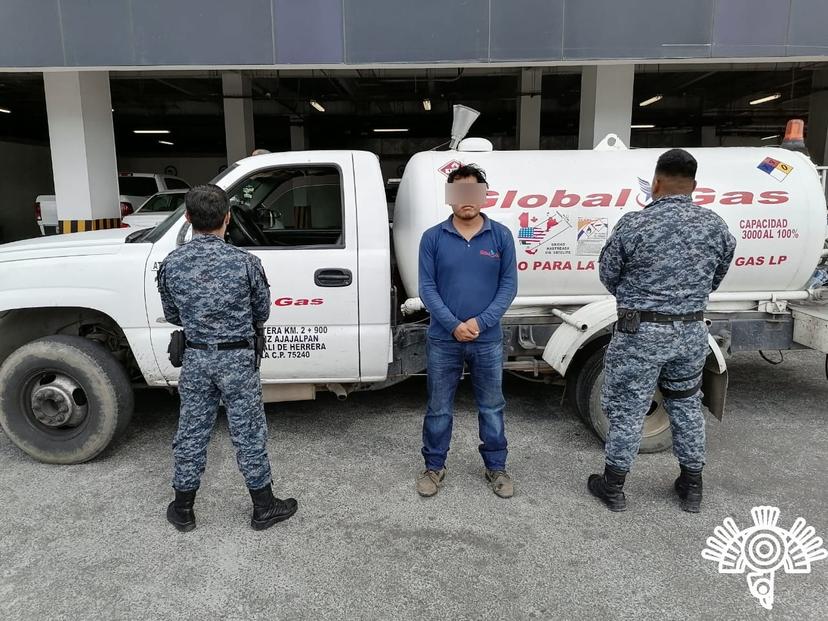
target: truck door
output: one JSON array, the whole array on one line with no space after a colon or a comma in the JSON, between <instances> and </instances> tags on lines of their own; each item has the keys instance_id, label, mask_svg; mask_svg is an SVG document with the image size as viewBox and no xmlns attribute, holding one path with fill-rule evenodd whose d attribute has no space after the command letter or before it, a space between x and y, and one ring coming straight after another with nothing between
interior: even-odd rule
<instances>
[{"instance_id":1,"label":"truck door","mask_svg":"<svg viewBox=\"0 0 828 621\"><path fill-rule=\"evenodd\" d=\"M227 187L232 217L228 236L233 244L246 249L261 259L271 288L273 308L265 330L267 346L261 369L263 380L355 381L360 376L356 209L352 156L348 153L312 153L303 155L300 164L295 154L259 156L267 165L243 176Z\"/></svg>"},{"instance_id":2,"label":"truck door","mask_svg":"<svg viewBox=\"0 0 828 621\"><path fill-rule=\"evenodd\" d=\"M271 289L272 313L265 327L267 347L261 368L263 382L296 382L357 381L360 375L356 208L352 158L350 153L303 153L299 164L297 154L272 154L246 160L230 169L218 183L227 190L232 216L227 241L261 258ZM147 267L146 298L153 350L164 381L176 381L179 371L169 364L166 349L174 326L165 323L155 282L158 265L175 247L189 240L191 233L182 213L154 245Z\"/></svg>"}]
</instances>

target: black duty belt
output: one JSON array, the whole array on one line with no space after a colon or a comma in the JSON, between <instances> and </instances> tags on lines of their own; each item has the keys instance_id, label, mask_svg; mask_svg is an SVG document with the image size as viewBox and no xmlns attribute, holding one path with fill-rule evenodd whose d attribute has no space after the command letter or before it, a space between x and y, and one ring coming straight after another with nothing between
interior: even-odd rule
<instances>
[{"instance_id":1,"label":"black duty belt","mask_svg":"<svg viewBox=\"0 0 828 621\"><path fill-rule=\"evenodd\" d=\"M209 350L214 348L218 350L226 350L249 349L253 347L249 340L242 340L238 341L220 343L212 345L201 343L195 343L187 340L186 345L189 348L201 350Z\"/></svg>"},{"instance_id":2,"label":"black duty belt","mask_svg":"<svg viewBox=\"0 0 828 621\"><path fill-rule=\"evenodd\" d=\"M692 322L704 320L704 312L700 311L692 313L682 314L666 314L649 311L640 311L640 322L650 323Z\"/></svg>"}]
</instances>

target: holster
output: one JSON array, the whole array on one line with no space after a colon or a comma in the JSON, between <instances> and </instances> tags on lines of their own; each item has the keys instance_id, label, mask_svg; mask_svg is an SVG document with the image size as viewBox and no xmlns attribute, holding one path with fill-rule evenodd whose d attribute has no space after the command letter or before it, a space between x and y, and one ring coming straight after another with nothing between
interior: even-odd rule
<instances>
[{"instance_id":1,"label":"holster","mask_svg":"<svg viewBox=\"0 0 828 621\"><path fill-rule=\"evenodd\" d=\"M264 333L264 328L262 323L258 323L254 325L255 330L254 345L256 362L255 363L255 369L260 369L262 359L265 348L266 341Z\"/></svg>"},{"instance_id":2,"label":"holster","mask_svg":"<svg viewBox=\"0 0 828 621\"><path fill-rule=\"evenodd\" d=\"M616 331L627 334L634 334L638 333L640 327L641 319L640 313L636 310L624 309L619 308L617 313L618 317L616 325Z\"/></svg>"},{"instance_id":3,"label":"holster","mask_svg":"<svg viewBox=\"0 0 828 621\"><path fill-rule=\"evenodd\" d=\"M182 367L186 345L185 335L183 330L177 330L172 332L168 349L169 359L172 366L176 368Z\"/></svg>"}]
</instances>

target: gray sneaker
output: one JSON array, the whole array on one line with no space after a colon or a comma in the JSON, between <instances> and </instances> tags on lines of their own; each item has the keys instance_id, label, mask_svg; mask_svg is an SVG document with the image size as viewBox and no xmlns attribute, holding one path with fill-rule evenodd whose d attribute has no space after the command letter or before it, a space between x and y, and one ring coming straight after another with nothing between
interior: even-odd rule
<instances>
[{"instance_id":1,"label":"gray sneaker","mask_svg":"<svg viewBox=\"0 0 828 621\"><path fill-rule=\"evenodd\" d=\"M511 498L514 493L514 484L509 474L505 471L500 470L496 471L486 469L485 477L493 491L496 495L502 498Z\"/></svg>"},{"instance_id":2,"label":"gray sneaker","mask_svg":"<svg viewBox=\"0 0 828 621\"><path fill-rule=\"evenodd\" d=\"M438 471L430 470L426 470L417 476L416 481L416 489L419 495L426 497L430 497L436 495L439 488L442 484L446 474L446 469L444 468Z\"/></svg>"}]
</instances>

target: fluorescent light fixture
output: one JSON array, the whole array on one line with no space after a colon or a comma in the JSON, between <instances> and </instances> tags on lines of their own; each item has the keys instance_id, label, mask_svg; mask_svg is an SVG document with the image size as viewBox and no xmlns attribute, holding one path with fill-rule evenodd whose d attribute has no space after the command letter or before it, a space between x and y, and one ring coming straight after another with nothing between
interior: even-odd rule
<instances>
[{"instance_id":1,"label":"fluorescent light fixture","mask_svg":"<svg viewBox=\"0 0 828 621\"><path fill-rule=\"evenodd\" d=\"M145 130L133 130L133 133L138 134L170 134L170 130L152 129L147 129Z\"/></svg>"},{"instance_id":2,"label":"fluorescent light fixture","mask_svg":"<svg viewBox=\"0 0 828 621\"><path fill-rule=\"evenodd\" d=\"M406 128L376 128L372 130L376 133L384 133L406 132L410 131Z\"/></svg>"},{"instance_id":3,"label":"fluorescent light fixture","mask_svg":"<svg viewBox=\"0 0 828 621\"><path fill-rule=\"evenodd\" d=\"M655 128L655 124L633 124L632 126L631 124L631 129L651 129Z\"/></svg>"},{"instance_id":4,"label":"fluorescent light fixture","mask_svg":"<svg viewBox=\"0 0 828 621\"><path fill-rule=\"evenodd\" d=\"M423 107L425 111L431 111L432 107L431 100L429 99L424 99L422 102Z\"/></svg>"},{"instance_id":5,"label":"fluorescent light fixture","mask_svg":"<svg viewBox=\"0 0 828 621\"><path fill-rule=\"evenodd\" d=\"M750 101L750 105L756 105L768 102L773 101L782 97L781 93L775 93L764 97Z\"/></svg>"},{"instance_id":6,"label":"fluorescent light fixture","mask_svg":"<svg viewBox=\"0 0 828 621\"><path fill-rule=\"evenodd\" d=\"M4 108L0 108L0 113L11 114L11 110L9 109Z\"/></svg>"},{"instance_id":7,"label":"fluorescent light fixture","mask_svg":"<svg viewBox=\"0 0 828 621\"><path fill-rule=\"evenodd\" d=\"M663 95L659 94L643 101L639 104L640 107L644 107L650 105L659 101L663 99Z\"/></svg>"},{"instance_id":8,"label":"fluorescent light fixture","mask_svg":"<svg viewBox=\"0 0 828 621\"><path fill-rule=\"evenodd\" d=\"M314 108L320 112L325 112L325 108L318 101L314 100L310 100L310 105Z\"/></svg>"},{"instance_id":9,"label":"fluorescent light fixture","mask_svg":"<svg viewBox=\"0 0 828 621\"><path fill-rule=\"evenodd\" d=\"M159 144L168 145L172 146L174 143L170 141L162 140L158 140Z\"/></svg>"}]
</instances>

